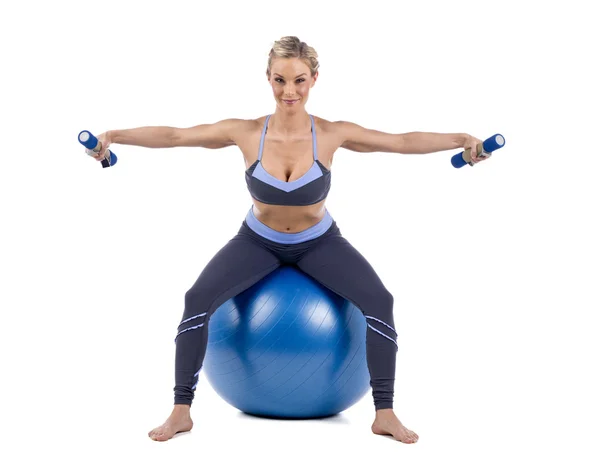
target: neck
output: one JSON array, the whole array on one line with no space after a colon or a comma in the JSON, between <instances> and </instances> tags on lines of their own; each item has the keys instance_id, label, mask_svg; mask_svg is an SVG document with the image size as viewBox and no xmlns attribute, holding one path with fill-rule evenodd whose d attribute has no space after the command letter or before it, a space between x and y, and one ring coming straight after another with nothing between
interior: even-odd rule
<instances>
[{"instance_id":1,"label":"neck","mask_svg":"<svg viewBox=\"0 0 600 465\"><path fill-rule=\"evenodd\" d=\"M269 127L275 132L286 135L306 132L307 128L310 130L311 125L309 116L305 109L293 112L285 111L277 107L275 112L271 117Z\"/></svg>"}]
</instances>

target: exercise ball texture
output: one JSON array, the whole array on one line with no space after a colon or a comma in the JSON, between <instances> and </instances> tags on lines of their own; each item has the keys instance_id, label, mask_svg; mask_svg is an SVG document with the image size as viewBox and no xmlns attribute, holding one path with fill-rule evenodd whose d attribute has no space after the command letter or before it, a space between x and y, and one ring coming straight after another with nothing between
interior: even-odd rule
<instances>
[{"instance_id":1,"label":"exercise ball texture","mask_svg":"<svg viewBox=\"0 0 600 465\"><path fill-rule=\"evenodd\" d=\"M326 288L295 267L283 265L258 283L220 306L209 319L209 335L203 370L209 383L219 396L231 405L244 412L255 415L280 418L315 418L333 415L348 408L359 400L369 391L370 381L365 352L366 324L364 316L356 306Z\"/></svg>"}]
</instances>

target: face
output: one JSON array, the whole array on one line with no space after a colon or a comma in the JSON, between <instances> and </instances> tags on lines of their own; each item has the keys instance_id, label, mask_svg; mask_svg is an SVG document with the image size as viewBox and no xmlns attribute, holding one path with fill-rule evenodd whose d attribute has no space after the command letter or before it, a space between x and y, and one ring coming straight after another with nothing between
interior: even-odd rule
<instances>
[{"instance_id":1,"label":"face","mask_svg":"<svg viewBox=\"0 0 600 465\"><path fill-rule=\"evenodd\" d=\"M318 75L318 71L313 78L310 73L310 69L305 62L297 58L291 58L283 59L279 58L273 60L271 64L271 74L269 79L277 105L281 109L285 111L294 111L303 107L308 99L309 91L314 85Z\"/></svg>"}]
</instances>

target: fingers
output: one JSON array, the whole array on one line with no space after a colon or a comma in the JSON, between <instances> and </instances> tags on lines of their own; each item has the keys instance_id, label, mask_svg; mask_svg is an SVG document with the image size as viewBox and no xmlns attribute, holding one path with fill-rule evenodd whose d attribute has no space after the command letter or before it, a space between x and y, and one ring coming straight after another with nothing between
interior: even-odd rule
<instances>
[{"instance_id":1,"label":"fingers","mask_svg":"<svg viewBox=\"0 0 600 465\"><path fill-rule=\"evenodd\" d=\"M481 158L478 152L478 149L477 144L471 146L471 157L474 164L479 163L481 160Z\"/></svg>"},{"instance_id":2,"label":"fingers","mask_svg":"<svg viewBox=\"0 0 600 465\"><path fill-rule=\"evenodd\" d=\"M86 149L86 154L95 159L96 161L100 161L104 159L106 155L106 150L107 149L103 148L97 153L89 149Z\"/></svg>"},{"instance_id":3,"label":"fingers","mask_svg":"<svg viewBox=\"0 0 600 465\"><path fill-rule=\"evenodd\" d=\"M467 163L472 166L477 163L478 163L477 152L477 147L473 145L469 146L465 149L465 153L469 152L467 156L470 161Z\"/></svg>"},{"instance_id":4,"label":"fingers","mask_svg":"<svg viewBox=\"0 0 600 465\"><path fill-rule=\"evenodd\" d=\"M471 161L470 165L472 166L482 161L486 160L489 156L483 149L482 145L482 141L477 139L473 139L470 145L469 150L470 148Z\"/></svg>"},{"instance_id":5,"label":"fingers","mask_svg":"<svg viewBox=\"0 0 600 465\"><path fill-rule=\"evenodd\" d=\"M486 160L492 155L482 151L482 153L475 158L474 163L478 163L482 161Z\"/></svg>"},{"instance_id":6,"label":"fingers","mask_svg":"<svg viewBox=\"0 0 600 465\"><path fill-rule=\"evenodd\" d=\"M93 158L97 161L100 161L104 159L105 157L105 152L106 151L102 150L98 153L95 152L89 149L86 149L86 154Z\"/></svg>"}]
</instances>

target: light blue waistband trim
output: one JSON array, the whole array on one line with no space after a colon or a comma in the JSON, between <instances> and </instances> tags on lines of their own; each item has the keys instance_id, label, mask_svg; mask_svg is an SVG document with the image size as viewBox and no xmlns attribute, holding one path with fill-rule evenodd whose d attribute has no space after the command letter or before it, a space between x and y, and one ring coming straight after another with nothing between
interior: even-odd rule
<instances>
[{"instance_id":1,"label":"light blue waistband trim","mask_svg":"<svg viewBox=\"0 0 600 465\"><path fill-rule=\"evenodd\" d=\"M333 223L333 219L327 209L325 216L320 222L305 230L295 233L287 233L274 230L258 220L253 212L252 206L247 214L245 221L252 230L266 239L283 244L296 244L314 239L322 235L330 228Z\"/></svg>"}]
</instances>

